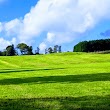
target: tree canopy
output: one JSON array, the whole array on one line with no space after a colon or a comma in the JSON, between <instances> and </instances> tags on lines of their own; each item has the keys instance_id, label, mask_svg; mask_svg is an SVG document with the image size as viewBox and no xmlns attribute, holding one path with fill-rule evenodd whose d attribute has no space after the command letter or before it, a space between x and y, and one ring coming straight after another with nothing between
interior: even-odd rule
<instances>
[{"instance_id":1,"label":"tree canopy","mask_svg":"<svg viewBox=\"0 0 110 110\"><path fill-rule=\"evenodd\" d=\"M74 46L74 50L72 51L77 52L90 52L103 51L110 50L110 39L100 39L102 40L98 40L86 41L80 42L76 45Z\"/></svg>"},{"instance_id":2,"label":"tree canopy","mask_svg":"<svg viewBox=\"0 0 110 110\"><path fill-rule=\"evenodd\" d=\"M13 44L6 47L6 56L12 56L16 55L16 52Z\"/></svg>"},{"instance_id":3,"label":"tree canopy","mask_svg":"<svg viewBox=\"0 0 110 110\"><path fill-rule=\"evenodd\" d=\"M17 47L20 51L22 55L25 54L27 54L28 48L27 44L23 43L19 43L17 46Z\"/></svg>"}]
</instances>

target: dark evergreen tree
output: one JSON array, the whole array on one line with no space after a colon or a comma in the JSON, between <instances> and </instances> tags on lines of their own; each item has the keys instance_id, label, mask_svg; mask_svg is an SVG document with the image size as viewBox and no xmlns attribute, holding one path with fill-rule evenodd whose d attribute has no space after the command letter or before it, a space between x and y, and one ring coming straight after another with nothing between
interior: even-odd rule
<instances>
[{"instance_id":1,"label":"dark evergreen tree","mask_svg":"<svg viewBox=\"0 0 110 110\"><path fill-rule=\"evenodd\" d=\"M61 53L61 46L58 46L58 52Z\"/></svg>"},{"instance_id":2,"label":"dark evergreen tree","mask_svg":"<svg viewBox=\"0 0 110 110\"><path fill-rule=\"evenodd\" d=\"M53 51L52 47L49 47L48 50L49 53L53 53Z\"/></svg>"},{"instance_id":3,"label":"dark evergreen tree","mask_svg":"<svg viewBox=\"0 0 110 110\"><path fill-rule=\"evenodd\" d=\"M46 47L45 52L46 55L48 53L48 49Z\"/></svg>"},{"instance_id":4,"label":"dark evergreen tree","mask_svg":"<svg viewBox=\"0 0 110 110\"><path fill-rule=\"evenodd\" d=\"M32 49L33 51L32 46L28 46L27 49L27 55L33 55Z\"/></svg>"},{"instance_id":5,"label":"dark evergreen tree","mask_svg":"<svg viewBox=\"0 0 110 110\"><path fill-rule=\"evenodd\" d=\"M74 46L74 50L72 51L77 52L92 52L101 51L110 50L110 39L100 39L102 40L98 40L86 41L80 42L76 45Z\"/></svg>"},{"instance_id":6,"label":"dark evergreen tree","mask_svg":"<svg viewBox=\"0 0 110 110\"><path fill-rule=\"evenodd\" d=\"M5 50L3 51L2 52L2 56L6 56L6 50Z\"/></svg>"},{"instance_id":7,"label":"dark evergreen tree","mask_svg":"<svg viewBox=\"0 0 110 110\"><path fill-rule=\"evenodd\" d=\"M2 51L0 51L0 56L4 56L2 54Z\"/></svg>"},{"instance_id":8,"label":"dark evergreen tree","mask_svg":"<svg viewBox=\"0 0 110 110\"><path fill-rule=\"evenodd\" d=\"M38 46L36 51L35 49L35 54L39 54L39 53L40 50Z\"/></svg>"},{"instance_id":9,"label":"dark evergreen tree","mask_svg":"<svg viewBox=\"0 0 110 110\"><path fill-rule=\"evenodd\" d=\"M9 45L11 46L7 46L6 49L6 56L12 56L16 55L16 52L14 48L14 45Z\"/></svg>"},{"instance_id":10,"label":"dark evergreen tree","mask_svg":"<svg viewBox=\"0 0 110 110\"><path fill-rule=\"evenodd\" d=\"M53 52L54 50L54 53L56 53L58 52L58 45L55 45L54 48Z\"/></svg>"}]
</instances>

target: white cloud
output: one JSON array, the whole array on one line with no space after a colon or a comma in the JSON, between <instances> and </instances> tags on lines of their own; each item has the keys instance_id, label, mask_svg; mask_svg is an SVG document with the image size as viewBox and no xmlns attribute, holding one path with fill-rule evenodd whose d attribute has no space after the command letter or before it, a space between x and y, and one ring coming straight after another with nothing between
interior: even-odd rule
<instances>
[{"instance_id":1,"label":"white cloud","mask_svg":"<svg viewBox=\"0 0 110 110\"><path fill-rule=\"evenodd\" d=\"M20 34L22 40L22 36L24 36L23 40L24 39L30 39L30 38L38 36L41 33L45 31L50 32L57 32L61 33L66 32L82 33L86 31L87 29L92 28L103 16L104 18L106 14L108 14L110 6L109 7L110 1L110 0L72 0L40 0L36 6L35 7L31 9L30 13L26 14L23 21L23 28ZM98 7L101 6L102 8Z\"/></svg>"},{"instance_id":2,"label":"white cloud","mask_svg":"<svg viewBox=\"0 0 110 110\"><path fill-rule=\"evenodd\" d=\"M1 47L0 45L0 50L7 48L5 47L11 44L9 41L5 40L2 38L0 38L0 43Z\"/></svg>"},{"instance_id":3,"label":"white cloud","mask_svg":"<svg viewBox=\"0 0 110 110\"><path fill-rule=\"evenodd\" d=\"M0 23L0 31L5 31L6 34L11 36L15 35L17 36L16 40L21 42L23 41L28 43L32 41L45 31L46 35L44 39L42 41L44 42L40 44L41 49L43 49L49 43L58 44L70 42L75 39L78 35L85 32L89 29L93 28L97 23L104 19L109 18L110 18L110 0L39 0L35 7L31 8L30 12L25 15L23 20L16 19L6 23L2 24L2 27Z\"/></svg>"},{"instance_id":4,"label":"white cloud","mask_svg":"<svg viewBox=\"0 0 110 110\"><path fill-rule=\"evenodd\" d=\"M73 34L71 35L70 33L65 33L67 32L61 33L62 32L58 33L52 32L54 33L48 32L47 35L47 37L45 41L48 43L49 42L50 43L57 44L61 44L65 42L67 43L72 41L74 37L72 39L72 35L75 35Z\"/></svg>"},{"instance_id":5,"label":"white cloud","mask_svg":"<svg viewBox=\"0 0 110 110\"><path fill-rule=\"evenodd\" d=\"M3 39L5 38L0 37L0 50L7 49L5 48L9 45L16 44L16 38L12 38L12 40L10 41Z\"/></svg>"},{"instance_id":6,"label":"white cloud","mask_svg":"<svg viewBox=\"0 0 110 110\"><path fill-rule=\"evenodd\" d=\"M46 49L47 48L47 44L46 46L45 42L42 42L39 46L40 50L42 51Z\"/></svg>"},{"instance_id":7,"label":"white cloud","mask_svg":"<svg viewBox=\"0 0 110 110\"><path fill-rule=\"evenodd\" d=\"M21 28L23 24L22 25L22 20L16 19L13 20L9 22L4 24L4 30L7 36L18 35L20 32Z\"/></svg>"},{"instance_id":8,"label":"white cloud","mask_svg":"<svg viewBox=\"0 0 110 110\"><path fill-rule=\"evenodd\" d=\"M55 34L53 33L47 33L47 41L51 43L52 42L53 42L55 38Z\"/></svg>"}]
</instances>

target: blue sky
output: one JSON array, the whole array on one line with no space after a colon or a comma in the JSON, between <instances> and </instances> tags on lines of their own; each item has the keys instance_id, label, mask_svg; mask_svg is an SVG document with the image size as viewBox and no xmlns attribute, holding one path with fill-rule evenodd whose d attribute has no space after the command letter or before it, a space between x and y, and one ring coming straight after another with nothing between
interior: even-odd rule
<instances>
[{"instance_id":1,"label":"blue sky","mask_svg":"<svg viewBox=\"0 0 110 110\"><path fill-rule=\"evenodd\" d=\"M35 6L38 0L3 0L2 4L1 2L0 5L0 22L4 22L12 20L16 18L24 17L25 14L29 12L32 6Z\"/></svg>"},{"instance_id":2,"label":"blue sky","mask_svg":"<svg viewBox=\"0 0 110 110\"><path fill-rule=\"evenodd\" d=\"M99 39L110 38L110 4L110 0L60 0L62 1L56 0L5 0L0 0L0 50L1 50L5 49L5 47L11 44L17 45L18 43L23 42L33 46L34 51L38 45L39 46L42 53L43 51L44 53L44 49L50 46L56 45L57 44L62 46L62 50L65 51L72 51L74 45L81 41L88 40Z\"/></svg>"}]
</instances>

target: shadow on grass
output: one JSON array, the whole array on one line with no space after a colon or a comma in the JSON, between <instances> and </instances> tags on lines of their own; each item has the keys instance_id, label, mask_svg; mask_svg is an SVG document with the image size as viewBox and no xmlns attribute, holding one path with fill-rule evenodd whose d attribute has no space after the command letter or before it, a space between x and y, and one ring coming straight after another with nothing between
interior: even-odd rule
<instances>
[{"instance_id":1,"label":"shadow on grass","mask_svg":"<svg viewBox=\"0 0 110 110\"><path fill-rule=\"evenodd\" d=\"M45 98L34 98L26 99L28 98L22 99L0 99L0 110L110 110L110 96L102 96L104 97L98 96L85 96L81 97L59 97L47 98L49 97Z\"/></svg>"},{"instance_id":2,"label":"shadow on grass","mask_svg":"<svg viewBox=\"0 0 110 110\"><path fill-rule=\"evenodd\" d=\"M65 69L63 68L50 68L38 69L26 69L20 68L22 69L17 68L19 69L0 69L0 74L5 73L11 73L24 72L28 72L37 71L41 71L52 70L56 70Z\"/></svg>"},{"instance_id":3,"label":"shadow on grass","mask_svg":"<svg viewBox=\"0 0 110 110\"><path fill-rule=\"evenodd\" d=\"M89 74L75 75L58 76L51 76L37 77L20 78L6 79L0 80L0 85L5 85L16 84L31 83L41 84L46 83L65 83L63 82L70 83L78 83L87 82L102 81L110 81L110 73L98 73L96 74Z\"/></svg>"},{"instance_id":4,"label":"shadow on grass","mask_svg":"<svg viewBox=\"0 0 110 110\"><path fill-rule=\"evenodd\" d=\"M31 70L26 69L28 70L24 69L25 70L21 69L8 69L6 70L0 70L0 74L5 73L10 73L23 72L27 72L36 71L34 70L29 69Z\"/></svg>"}]
</instances>

